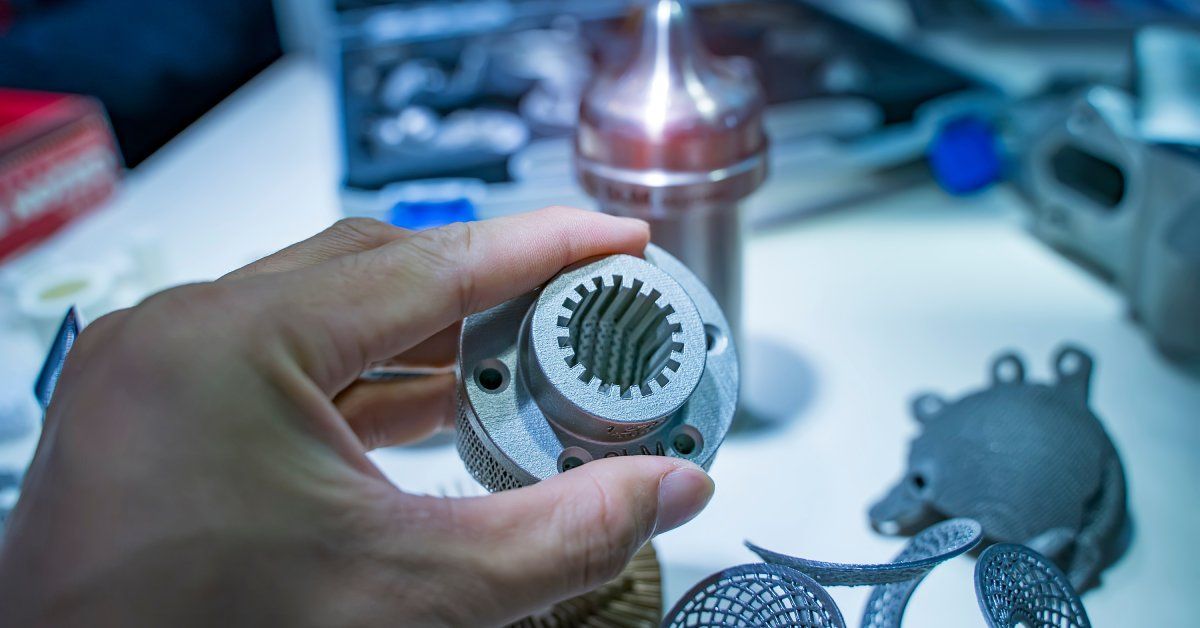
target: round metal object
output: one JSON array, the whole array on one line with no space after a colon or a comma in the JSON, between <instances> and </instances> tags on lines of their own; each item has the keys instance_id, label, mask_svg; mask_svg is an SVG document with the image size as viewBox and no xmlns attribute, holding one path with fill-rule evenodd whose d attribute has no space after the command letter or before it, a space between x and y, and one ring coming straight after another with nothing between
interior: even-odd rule
<instances>
[{"instance_id":1,"label":"round metal object","mask_svg":"<svg viewBox=\"0 0 1200 628\"><path fill-rule=\"evenodd\" d=\"M762 122L767 98L747 58L718 58L704 48L688 6L678 0L644 0L641 12L641 30L636 49L627 65L600 70L582 96L575 142L575 170L580 183L606 213L637 217L650 223L654 241L684 262L712 291L736 332L740 326L742 275L741 224L737 202L759 187L767 174L767 139Z\"/></svg>"},{"instance_id":2,"label":"round metal object","mask_svg":"<svg viewBox=\"0 0 1200 628\"><path fill-rule=\"evenodd\" d=\"M909 598L928 573L937 566L974 548L982 539L982 526L975 520L962 518L943 521L928 528L913 537L901 553L888 564L848 564L817 561L773 552L747 542L746 546L768 563L786 566L798 570L824 586L874 586L860 625L864 628L896 628L900 626Z\"/></svg>"},{"instance_id":3,"label":"round metal object","mask_svg":"<svg viewBox=\"0 0 1200 628\"><path fill-rule=\"evenodd\" d=\"M743 58L722 58L712 55L702 43L689 8L678 0L655 0L644 3L638 48L626 66L600 72L583 95L576 141L576 165L581 183L602 203L632 204L648 209L687 208L697 202L709 205L733 202L755 190L765 177L767 140L762 123L766 97L749 61Z\"/></svg>"},{"instance_id":4,"label":"round metal object","mask_svg":"<svg viewBox=\"0 0 1200 628\"><path fill-rule=\"evenodd\" d=\"M682 457L708 468L730 425L737 401L738 363L730 327L712 295L696 277L676 259L651 244L643 259L627 255L611 256L565 270L540 289L465 319L459 349L458 451L472 475L491 492L523 486L602 457L643 454Z\"/></svg>"},{"instance_id":5,"label":"round metal object","mask_svg":"<svg viewBox=\"0 0 1200 628\"><path fill-rule=\"evenodd\" d=\"M846 624L840 611L826 590L805 574L784 565L757 563L736 566L714 574L697 584L683 596L664 618L662 628L748 628L771 627L806 628L845 628Z\"/></svg>"},{"instance_id":6,"label":"round metal object","mask_svg":"<svg viewBox=\"0 0 1200 628\"><path fill-rule=\"evenodd\" d=\"M1091 628L1090 620L1082 603L1066 576L1044 556L1025 546L1013 544L996 544L983 551L978 560L975 571L975 588L981 610L990 628L1012 628L1016 626L1043 628Z\"/></svg>"}]
</instances>

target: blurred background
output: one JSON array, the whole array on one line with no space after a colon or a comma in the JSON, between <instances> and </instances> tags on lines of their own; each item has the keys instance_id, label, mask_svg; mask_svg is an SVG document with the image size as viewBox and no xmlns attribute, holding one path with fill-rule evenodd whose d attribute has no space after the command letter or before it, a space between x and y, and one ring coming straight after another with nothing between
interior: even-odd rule
<instances>
[{"instance_id":1,"label":"blurred background","mask_svg":"<svg viewBox=\"0 0 1200 628\"><path fill-rule=\"evenodd\" d=\"M881 561L901 546L869 528L865 510L903 470L908 441L919 429L906 410L913 393L932 388L952 397L985 384L988 360L1004 349L1023 352L1034 380L1047 379L1053 349L1069 341L1087 348L1097 363L1091 403L1123 455L1137 532L1129 551L1084 598L1096 625L1189 625L1200 612L1200 556L1190 538L1200 523L1200 328L1200 6L1196 0L693 0L697 31L712 54L746 58L765 95L769 175L738 210L745 235L741 265L745 415L713 467L718 498L696 522L657 541L668 605L708 572L751 559L741 540L824 560ZM598 207L576 180L572 157L581 96L597 75L629 64L638 47L638 0L461 0L437 2L363 0L0 0L0 470L3 504L12 505L42 419L32 388L65 311L74 304L86 321L172 285L214 278L349 216L369 216L414 230L559 204ZM455 494L479 492L448 445L373 453L380 466L405 490ZM965 560L932 573L909 608L911 625L981 625ZM843 610L854 616L867 592L837 591Z\"/></svg>"}]
</instances>

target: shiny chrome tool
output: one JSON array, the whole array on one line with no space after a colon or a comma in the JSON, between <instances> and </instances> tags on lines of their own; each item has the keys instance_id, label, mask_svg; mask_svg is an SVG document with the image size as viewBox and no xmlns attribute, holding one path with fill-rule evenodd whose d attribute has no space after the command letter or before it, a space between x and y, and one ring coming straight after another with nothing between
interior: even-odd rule
<instances>
[{"instance_id":1,"label":"shiny chrome tool","mask_svg":"<svg viewBox=\"0 0 1200 628\"><path fill-rule=\"evenodd\" d=\"M643 454L682 457L708 468L730 425L738 396L738 363L729 325L716 301L696 276L670 255L651 244L643 259L627 255L611 256L565 270L544 287L465 319L459 347L460 376L457 442L459 453L472 475L491 492L524 486L601 457Z\"/></svg>"},{"instance_id":2,"label":"shiny chrome tool","mask_svg":"<svg viewBox=\"0 0 1200 628\"><path fill-rule=\"evenodd\" d=\"M749 62L740 58L715 58L702 46L688 9L678 0L649 1L643 12L641 36L637 51L625 67L599 73L583 95L575 147L577 177L606 213L642 218L651 224L653 241L680 259L710 288L737 334L740 324L742 272L741 223L737 203L763 183L767 169L767 139L761 122L766 98Z\"/></svg>"}]
</instances>

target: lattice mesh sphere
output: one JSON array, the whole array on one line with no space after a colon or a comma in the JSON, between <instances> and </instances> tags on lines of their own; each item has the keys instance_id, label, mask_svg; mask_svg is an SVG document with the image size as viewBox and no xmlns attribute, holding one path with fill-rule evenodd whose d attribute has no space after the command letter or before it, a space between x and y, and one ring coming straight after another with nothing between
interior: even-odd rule
<instances>
[{"instance_id":1,"label":"lattice mesh sphere","mask_svg":"<svg viewBox=\"0 0 1200 628\"><path fill-rule=\"evenodd\" d=\"M1013 628L1021 625L1030 628L1090 628L1091 624L1081 601L1063 573L1043 556L1024 546L1012 544L998 544L990 547L980 555L975 572L976 592L981 609L990 628Z\"/></svg>"},{"instance_id":2,"label":"lattice mesh sphere","mask_svg":"<svg viewBox=\"0 0 1200 628\"><path fill-rule=\"evenodd\" d=\"M665 617L663 624L664 628L761 627L844 628L845 623L836 605L823 588L809 577L788 567L761 563L737 566L714 574L699 583L688 592Z\"/></svg>"},{"instance_id":3,"label":"lattice mesh sphere","mask_svg":"<svg viewBox=\"0 0 1200 628\"><path fill-rule=\"evenodd\" d=\"M748 547L769 563L786 566L805 573L821 585L832 586L875 586L866 608L862 622L864 628L899 628L907 604L913 592L930 570L943 562L967 552L978 544L982 537L982 529L979 523L970 519L952 519L932 526L917 534L890 563L874 564L845 564L811 560L778 553L747 543Z\"/></svg>"}]
</instances>

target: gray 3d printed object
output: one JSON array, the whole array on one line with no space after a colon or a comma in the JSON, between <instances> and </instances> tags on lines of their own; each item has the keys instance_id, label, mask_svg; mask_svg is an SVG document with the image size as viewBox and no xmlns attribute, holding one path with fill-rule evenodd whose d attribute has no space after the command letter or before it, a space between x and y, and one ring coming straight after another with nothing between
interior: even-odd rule
<instances>
[{"instance_id":1,"label":"gray 3d printed object","mask_svg":"<svg viewBox=\"0 0 1200 628\"><path fill-rule=\"evenodd\" d=\"M1007 120L1015 130L1013 144L1022 146L1014 169L1017 188L1030 202L1034 212L1034 234L1110 280L1129 302L1130 309L1164 354L1188 360L1200 356L1200 234L1200 113L1200 71L1200 36L1188 29L1161 27L1140 30L1134 39L1134 68L1139 90L1134 95L1109 86L1094 86L1077 95L1035 100L1014 110Z\"/></svg>"},{"instance_id":2,"label":"gray 3d printed object","mask_svg":"<svg viewBox=\"0 0 1200 628\"><path fill-rule=\"evenodd\" d=\"M707 469L727 432L736 406L738 386L737 357L729 326L714 298L697 278L676 259L651 244L643 259L627 255L611 256L565 270L544 287L465 319L459 349L458 451L472 475L491 492L527 485L598 458L642 454L684 457Z\"/></svg>"},{"instance_id":3,"label":"gray 3d printed object","mask_svg":"<svg viewBox=\"0 0 1200 628\"><path fill-rule=\"evenodd\" d=\"M1078 596L1061 571L1041 555L1027 547L1010 544L998 544L990 547L980 555L975 572L975 588L980 607L990 628L1013 628L1020 625L1029 628L1090 628L1090 621Z\"/></svg>"},{"instance_id":4,"label":"gray 3d printed object","mask_svg":"<svg viewBox=\"0 0 1200 628\"><path fill-rule=\"evenodd\" d=\"M840 611L826 590L806 575L787 566L760 563L735 566L712 575L690 589L665 617L662 626L666 628L788 627L809 628L845 628L845 623Z\"/></svg>"},{"instance_id":5,"label":"gray 3d printed object","mask_svg":"<svg viewBox=\"0 0 1200 628\"><path fill-rule=\"evenodd\" d=\"M645 543L618 577L592 591L564 601L516 622L509 624L509 628L594 628L618 626L632 628L657 626L662 616L661 570L652 543Z\"/></svg>"},{"instance_id":6,"label":"gray 3d printed object","mask_svg":"<svg viewBox=\"0 0 1200 628\"><path fill-rule=\"evenodd\" d=\"M952 519L932 526L913 537L902 552L889 564L850 564L830 563L799 558L770 551L747 542L749 548L769 563L790 567L806 574L823 586L875 586L860 625L871 628L894 628L899 626L909 598L928 572L941 563L964 553L975 547L982 539L982 529L979 523L970 519Z\"/></svg>"},{"instance_id":7,"label":"gray 3d printed object","mask_svg":"<svg viewBox=\"0 0 1200 628\"><path fill-rule=\"evenodd\" d=\"M869 512L874 529L887 534L910 534L939 519L966 516L980 521L987 541L1023 543L1055 560L1067 573L1073 586L1080 590L1097 583L1100 571L1118 557L1127 538L1126 485L1119 454L1099 421L1087 405L1093 360L1079 348L1065 347L1052 360L1058 382L1047 384L1026 382L1023 362L1014 354L1001 355L992 365L992 385L950 403L933 394L919 396L911 410L923 429L911 444L906 474Z\"/></svg>"},{"instance_id":8,"label":"gray 3d printed object","mask_svg":"<svg viewBox=\"0 0 1200 628\"><path fill-rule=\"evenodd\" d=\"M864 628L898 628L909 597L931 569L974 548L982 538L981 524L969 519L955 519L932 526L915 536L891 564L845 564L814 561L780 554L746 544L768 562L742 565L713 574L689 590L663 619L662 628L781 626L840 627L845 625L841 612L821 585L857 586L875 585L861 623ZM1044 557L1028 547L999 543L982 552L975 570L976 596L990 628L1091 628L1083 606L1067 578Z\"/></svg>"}]
</instances>

